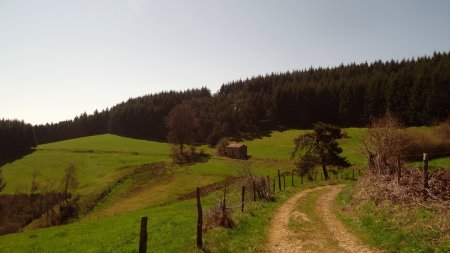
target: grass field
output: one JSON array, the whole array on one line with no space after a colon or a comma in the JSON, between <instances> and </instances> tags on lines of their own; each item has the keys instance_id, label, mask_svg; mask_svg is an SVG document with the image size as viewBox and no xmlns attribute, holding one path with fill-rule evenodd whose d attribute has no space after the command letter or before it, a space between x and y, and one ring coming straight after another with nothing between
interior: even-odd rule
<instances>
[{"instance_id":1,"label":"grass field","mask_svg":"<svg viewBox=\"0 0 450 253\"><path fill-rule=\"evenodd\" d=\"M122 137L110 134L104 134L95 136L78 138L69 140L40 145L36 149L53 150L76 150L87 151L91 150L96 151L120 152L129 153L136 152L144 154L159 155L166 155L169 153L170 147L167 143L134 139Z\"/></svg>"},{"instance_id":2,"label":"grass field","mask_svg":"<svg viewBox=\"0 0 450 253\"><path fill-rule=\"evenodd\" d=\"M36 151L15 162L6 165L2 167L3 175L7 183L4 193L29 192L31 187L31 183L34 177L42 187L51 185L52 189L59 190L61 187L61 180L65 170L71 163L77 168L77 176L79 183L76 194L81 195L81 205L83 206L99 195L112 184L122 177L130 174L135 167L142 164L169 160L168 153L169 144L137 140L121 137L107 134L91 137L80 138L38 146Z\"/></svg>"},{"instance_id":3,"label":"grass field","mask_svg":"<svg viewBox=\"0 0 450 253\"><path fill-rule=\"evenodd\" d=\"M133 169L142 164L169 160L169 144L163 143L132 139L108 134L39 145L35 152L17 161L3 166L3 174L7 184L4 193L29 192L34 175L40 184L51 184L58 189L65 168L72 163L77 169L78 179L80 183L77 193L82 196L82 201L90 201L117 180L132 173ZM175 200L177 196L195 188L195 185L202 185L216 182L222 180L228 176L237 176L241 167L246 164L258 170L262 174L274 175L274 168L291 171L294 167L289 157L293 147L293 139L304 132L304 130L290 130L282 132L273 132L271 136L245 142L249 148L249 154L254 158L247 162L235 161L228 159L212 159L205 163L199 163L192 166L172 168L163 180L154 180L145 184L146 191L141 192L142 196L148 195L160 186L162 181L170 185L164 184L166 189L177 184L182 181L186 182L183 186L175 191L169 190L148 201L144 201L146 206L153 205ZM357 140L353 138L341 140L345 151L349 153L349 160L359 162L358 151L354 144ZM133 184L132 178L120 185L121 189L115 189L116 196L110 197L109 201L123 197L129 197L126 184ZM349 129L349 133L359 137L361 130L357 129ZM128 201L129 205L134 201L142 201L141 197L135 196ZM205 150L212 153L211 149ZM135 209L132 204L131 210Z\"/></svg>"},{"instance_id":4,"label":"grass field","mask_svg":"<svg viewBox=\"0 0 450 253\"><path fill-rule=\"evenodd\" d=\"M304 130L289 130L281 132L273 132L268 136L249 141L243 141L248 146L249 154L252 158L272 159L279 160L290 160L294 145L294 139L300 135L301 135L312 131ZM364 162L364 158L361 151L362 151L360 144L361 139L367 134L367 129L361 128L348 128L343 130L349 138L340 139L339 142L344 151L343 155L347 157L352 164L361 164Z\"/></svg>"},{"instance_id":5,"label":"grass field","mask_svg":"<svg viewBox=\"0 0 450 253\"><path fill-rule=\"evenodd\" d=\"M137 252L139 236L140 216L149 216L149 234L148 245L152 252L197 252L195 243L196 225L196 210L195 201L188 200L155 207L142 209L108 217L91 218L63 226L37 230L30 230L20 233L0 236L0 252ZM264 243L267 237L266 232L273 211L290 196L296 191L313 186L312 183L301 185L296 177L296 188L289 187L284 191L278 194L275 202L258 202L247 207L245 214L235 213L234 218L238 225L236 229L231 230L220 228L214 229L205 233L204 238L205 250L212 252L264 252ZM216 202L213 196L201 198L204 210Z\"/></svg>"},{"instance_id":6,"label":"grass field","mask_svg":"<svg viewBox=\"0 0 450 253\"><path fill-rule=\"evenodd\" d=\"M294 139L300 135L308 132L304 130L288 130L281 132L273 132L268 136L253 140L249 141L242 142L248 146L249 154L252 158L274 159L277 160L289 160L294 146Z\"/></svg>"},{"instance_id":7,"label":"grass field","mask_svg":"<svg viewBox=\"0 0 450 253\"><path fill-rule=\"evenodd\" d=\"M443 168L450 169L450 157L441 157L443 158L438 158L430 160L429 163L429 167L431 170L439 168ZM413 162L409 164L411 165L410 166L414 168L422 168L423 164L423 162Z\"/></svg>"},{"instance_id":8,"label":"grass field","mask_svg":"<svg viewBox=\"0 0 450 253\"><path fill-rule=\"evenodd\" d=\"M159 252L195 252L195 209L193 200L177 201L178 196L194 191L196 187L203 186L221 181L229 177L238 176L247 168L251 168L258 174L273 177L277 174L277 170L290 171L295 168L290 158L293 146L293 139L306 131L302 130L289 130L282 132L274 132L269 136L245 142L251 159L245 161L220 158L213 156L205 162L184 166L176 166L169 163L169 145L165 143L131 139L108 134L75 139L38 146L35 152L21 159L2 167L4 177L7 183L6 193L27 192L34 174L37 174L38 181L43 184L51 182L58 186L64 170L70 163L76 166L80 183L77 193L81 195L84 202L88 203L108 188L113 187L108 195L97 204L94 210L81 217L80 221L67 225L37 230L27 230L22 233L0 236L0 252L88 252L135 252L138 238L140 216L145 215L149 216L149 248ZM239 223L238 228L232 230L222 229L215 229L205 234L206 247L213 252L261 252L266 236L268 221L276 207L287 197L299 188L290 188L278 196L275 203L260 203L258 208L236 218ZM360 168L365 159L360 153L359 141L368 130L351 128L343 130L349 137L339 141L348 160ZM152 171L135 172L139 167L154 162L164 162L165 170L159 174ZM210 198L204 198L206 207L214 201ZM300 179L296 176L295 185L300 187ZM203 148L206 152L213 153L212 148ZM119 178L126 178L118 183Z\"/></svg>"}]
</instances>

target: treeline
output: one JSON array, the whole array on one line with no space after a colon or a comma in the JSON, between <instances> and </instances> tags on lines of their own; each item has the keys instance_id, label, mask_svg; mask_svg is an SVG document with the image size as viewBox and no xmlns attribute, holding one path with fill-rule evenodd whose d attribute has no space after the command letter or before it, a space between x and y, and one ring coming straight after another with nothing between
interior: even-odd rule
<instances>
[{"instance_id":1,"label":"treeline","mask_svg":"<svg viewBox=\"0 0 450 253\"><path fill-rule=\"evenodd\" d=\"M346 127L367 125L372 118L381 116L388 112L397 117L408 126L431 124L448 119L450 104L449 94L450 86L450 53L436 53L432 56L408 60L344 65L334 68L321 68L259 76L245 80L236 81L222 86L218 93L211 98L190 101L199 121L200 140L214 143L222 136L239 136L280 127L287 128L311 128L313 123L320 121Z\"/></svg>"},{"instance_id":2,"label":"treeline","mask_svg":"<svg viewBox=\"0 0 450 253\"><path fill-rule=\"evenodd\" d=\"M370 118L381 116L388 111L398 117L407 125L425 125L448 118L450 104L449 96L450 82L450 57L448 53L436 53L431 57L423 57L416 59L386 62L378 61L371 64L366 63L345 65L334 68L321 68L290 72L256 77L248 80L235 82L223 86L217 96L229 99L229 103L239 103L248 117L242 117L251 125L257 125L257 122L267 122L289 127L311 127L312 123L320 121L336 124L342 126L363 126L370 122Z\"/></svg>"},{"instance_id":3,"label":"treeline","mask_svg":"<svg viewBox=\"0 0 450 253\"><path fill-rule=\"evenodd\" d=\"M282 73L275 73L232 82L223 85L217 93L212 95L206 88L175 92L166 92L134 98L108 109L89 115L83 114L72 120L53 124L35 126L34 131L37 143L44 143L77 137L106 133L111 133L138 138L161 140L165 140L167 136L166 117L175 106L181 103L187 104L195 116L192 120L197 125L196 138L197 142L215 144L222 136L240 137L280 127L285 128L310 128L314 122L320 121L345 127L350 126L363 126L369 123L372 117L379 117L389 111L407 125L425 125L448 119L450 104L449 94L450 84L450 53L436 53L431 56L407 60L343 65L333 68L312 68L305 70Z\"/></svg>"},{"instance_id":4,"label":"treeline","mask_svg":"<svg viewBox=\"0 0 450 253\"><path fill-rule=\"evenodd\" d=\"M195 89L178 92L175 91L165 92L134 98L116 105L110 109L107 109L100 112L96 111L90 115L84 113L74 119L53 124L38 125L34 127L35 131L36 139L39 144L74 138L99 134L110 133L131 137L138 138L158 140L165 140L167 133L164 120L172 108L186 100L204 97L211 97L210 91L205 88L200 89Z\"/></svg>"},{"instance_id":5,"label":"treeline","mask_svg":"<svg viewBox=\"0 0 450 253\"><path fill-rule=\"evenodd\" d=\"M31 151L36 144L35 139L33 132L33 127L29 124L24 123L23 121L14 120L10 120L0 119L0 166L7 162L27 153Z\"/></svg>"},{"instance_id":6,"label":"treeline","mask_svg":"<svg viewBox=\"0 0 450 253\"><path fill-rule=\"evenodd\" d=\"M100 112L96 110L93 114L89 115L84 113L76 117L72 120L62 121L58 123L47 124L43 125L38 125L34 126L34 131L37 143L40 144L58 141L68 139L86 136L101 134L109 132L109 127L110 113L109 108Z\"/></svg>"},{"instance_id":7,"label":"treeline","mask_svg":"<svg viewBox=\"0 0 450 253\"><path fill-rule=\"evenodd\" d=\"M138 138L143 138L157 140L166 140L167 134L165 119L171 110L177 105L185 101L202 98L210 98L212 93L206 88L195 89L178 92L172 91L130 99L126 102L114 106L110 111L109 131L115 134Z\"/></svg>"}]
</instances>

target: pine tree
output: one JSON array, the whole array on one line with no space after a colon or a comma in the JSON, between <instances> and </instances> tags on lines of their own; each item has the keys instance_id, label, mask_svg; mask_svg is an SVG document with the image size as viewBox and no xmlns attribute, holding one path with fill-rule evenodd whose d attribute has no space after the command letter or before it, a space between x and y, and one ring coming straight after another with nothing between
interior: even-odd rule
<instances>
[{"instance_id":1,"label":"pine tree","mask_svg":"<svg viewBox=\"0 0 450 253\"><path fill-rule=\"evenodd\" d=\"M298 156L296 163L299 169L301 174L309 173L316 166L321 166L326 180L328 180L329 176L327 166L349 167L350 163L344 157L340 156L342 149L339 145L336 140L341 138L342 136L341 130L337 127L332 125L322 123L318 123L314 124L314 132L312 133L304 134L295 139L295 147L291 157L294 158L297 154Z\"/></svg>"}]
</instances>

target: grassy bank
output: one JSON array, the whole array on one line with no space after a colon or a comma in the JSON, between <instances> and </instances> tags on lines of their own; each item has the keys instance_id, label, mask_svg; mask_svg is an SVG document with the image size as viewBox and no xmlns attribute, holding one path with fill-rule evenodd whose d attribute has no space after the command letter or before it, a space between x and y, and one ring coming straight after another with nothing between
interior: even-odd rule
<instances>
[{"instance_id":1,"label":"grassy bank","mask_svg":"<svg viewBox=\"0 0 450 253\"><path fill-rule=\"evenodd\" d=\"M363 202L355 201L353 196L355 187L355 184L350 184L338 195L337 202L340 208L338 216L347 226L367 244L386 250L388 252L450 252L450 235L448 230L450 226L449 214L426 208L420 205L400 206L388 201L377 204L371 201Z\"/></svg>"}]
</instances>

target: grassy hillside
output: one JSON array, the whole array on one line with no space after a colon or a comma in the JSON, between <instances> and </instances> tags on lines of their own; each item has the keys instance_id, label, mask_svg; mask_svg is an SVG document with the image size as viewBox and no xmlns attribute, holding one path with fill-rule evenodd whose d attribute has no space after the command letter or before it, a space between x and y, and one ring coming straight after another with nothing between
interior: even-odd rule
<instances>
[{"instance_id":1,"label":"grassy hillside","mask_svg":"<svg viewBox=\"0 0 450 253\"><path fill-rule=\"evenodd\" d=\"M108 134L103 135L81 138L48 144L38 146L36 151L15 162L6 165L2 167L4 177L7 183L4 193L29 192L31 187L31 183L34 177L41 187L50 186L58 191L61 187L61 179L66 168L72 163L76 167L79 184L76 194L81 195L81 206L87 205L115 182L121 178L130 174L136 166L149 163L169 160L168 152L169 144L131 139Z\"/></svg>"},{"instance_id":2,"label":"grassy hillside","mask_svg":"<svg viewBox=\"0 0 450 253\"><path fill-rule=\"evenodd\" d=\"M97 151L120 152L128 153L135 152L144 154L159 155L167 155L170 148L170 146L166 143L150 141L134 139L122 137L110 134L101 135L79 138L63 141L39 145L36 149L43 150L71 150L90 151L88 150Z\"/></svg>"},{"instance_id":3,"label":"grassy hillside","mask_svg":"<svg viewBox=\"0 0 450 253\"><path fill-rule=\"evenodd\" d=\"M306 130L289 130L281 132L277 131L273 132L268 136L257 139L242 142L248 146L248 151L249 155L253 158L273 159L282 160L289 160L292 151L294 146L294 139L298 136L307 132Z\"/></svg>"},{"instance_id":4,"label":"grassy hillside","mask_svg":"<svg viewBox=\"0 0 450 253\"><path fill-rule=\"evenodd\" d=\"M149 247L159 252L195 251L195 208L193 200L177 201L178 196L194 191L195 187L203 186L221 181L229 177L241 175L244 169L251 167L258 174L274 177L278 169L289 171L295 167L289 157L293 147L293 139L306 131L302 130L290 130L282 132L274 132L269 136L245 142L251 159L247 161L220 158L212 156L208 161L185 166L176 166L166 163L163 170L147 169L141 165L156 162L168 162L169 144L132 139L111 135L100 135L41 145L36 152L3 167L3 173L8 184L5 192L27 191L34 173L38 172L39 182L58 181L67 165L72 163L77 167L80 184L78 192L87 202L107 188L112 187L110 192L96 207L93 211L82 217L80 221L68 225L38 230L28 230L22 233L0 236L0 252L8 252L12 250L19 252L103 252L107 251L122 252L135 251L138 239L139 217L146 214L149 218ZM219 250L226 252L260 252L265 239L265 229L273 211L294 189L277 196L277 202L261 204L261 208L256 209L238 218L239 228L234 230L215 229L207 233L205 241L213 251ZM368 130L352 128L344 130L350 138L339 140L349 161L359 166L365 161L360 153L359 140ZM204 199L206 206L214 201L211 196ZM295 184L300 186L300 179L296 177ZM212 153L211 149L205 148L206 152ZM119 178L126 178L118 183Z\"/></svg>"},{"instance_id":5,"label":"grassy hillside","mask_svg":"<svg viewBox=\"0 0 450 253\"><path fill-rule=\"evenodd\" d=\"M242 142L248 146L248 153L253 158L271 159L280 160L289 160L294 146L294 139L300 135L301 135L312 131L304 130L287 130L282 132L278 131L273 132L268 136L262 137L258 139L251 140ZM360 147L360 141L368 131L364 128L349 128L342 130L347 134L349 138L345 138L338 141L343 148L344 152L344 156L346 156L352 164L359 164L364 162Z\"/></svg>"},{"instance_id":6,"label":"grassy hillside","mask_svg":"<svg viewBox=\"0 0 450 253\"><path fill-rule=\"evenodd\" d=\"M161 206L143 209L109 217L91 218L67 225L37 230L30 230L20 233L0 236L0 252L137 252L139 239L140 216L148 216L148 247L151 252L197 252L195 241L196 229L196 208L194 199ZM205 250L212 252L264 252L264 243L266 239L265 231L270 222L270 218L275 209L293 193L300 188L288 188L285 192L278 194L276 202L259 202L249 207L247 213L234 215L238 228L230 230L219 228L208 231L204 235ZM214 196L201 198L204 211L215 202ZM305 184L301 188L310 186ZM298 187L300 182L296 181Z\"/></svg>"},{"instance_id":7,"label":"grassy hillside","mask_svg":"<svg viewBox=\"0 0 450 253\"><path fill-rule=\"evenodd\" d=\"M130 173L133 168L141 164L169 160L169 151L170 147L167 143L163 143L126 138L109 134L80 138L64 141L41 145L37 147L37 151L17 161L3 166L3 174L7 183L4 193L28 192L34 175L41 184L49 183L58 184L65 168L70 164L74 164L77 169L80 183L79 192L82 195L94 194L119 178ZM273 132L270 136L259 139L243 142L248 145L249 154L255 159L254 163L260 167L280 165L280 161L270 164L270 162L258 162L257 158L273 160L284 160L283 167L291 167L290 156L293 146L293 139L306 131L303 130L289 130L282 132ZM354 143L355 138L341 140L345 152L348 152L351 161L360 162ZM225 166L227 159L223 159L205 164L198 164L190 169L202 171L208 167ZM224 173L220 170L214 170L213 175L237 175L231 171ZM356 129L348 130L358 138L364 130ZM212 153L211 149L205 150Z\"/></svg>"},{"instance_id":8,"label":"grassy hillside","mask_svg":"<svg viewBox=\"0 0 450 253\"><path fill-rule=\"evenodd\" d=\"M291 130L282 132L273 132L270 136L246 142L252 159L244 161L213 157L206 162L185 166L167 166L162 174L154 175L142 173L134 175L133 171L141 165L157 161L168 161L169 144L130 139L112 135L100 135L47 144L38 146L37 151L13 163L4 166L4 174L8 185L7 192L26 191L31 182L34 173L38 171L38 180L42 182L53 180L58 181L63 171L71 162L77 167L80 184L79 192L83 197L97 194L123 176L130 175L126 180L116 185L103 201L91 212L85 216L78 222L64 226L38 230L28 230L22 233L0 236L0 251L15 249L21 252L51 251L56 248L66 251L100 252L113 250L120 252L134 251L137 241L138 224L140 215L147 215L151 218L149 226L158 230L160 237L152 237L157 233L150 233L149 245L155 245L156 251L179 251L186 247L194 251L193 237L195 227L189 226L195 222L194 201L177 201L178 196L191 192L197 187L221 181L230 176L237 176L243 173L244 168L252 168L257 174L275 176L278 169L285 170L294 169L289 157L293 146L293 139L306 131L300 130ZM206 234L213 242L227 237L229 242L219 247L242 249L256 247L232 239L232 234L236 233L260 243L264 240L264 228L271 213L282 200L281 195L277 203L267 204L266 208L244 219L245 225L234 231L219 230ZM252 232L257 227L261 232L257 240ZM266 223L259 221L259 215L264 215ZM358 130L349 130L350 134L358 135ZM349 138L344 145L353 145ZM245 219L253 219L252 223L246 223ZM299 178L294 182L299 186ZM208 148L204 148L208 152L213 152ZM217 245L209 247L217 249Z\"/></svg>"}]
</instances>

